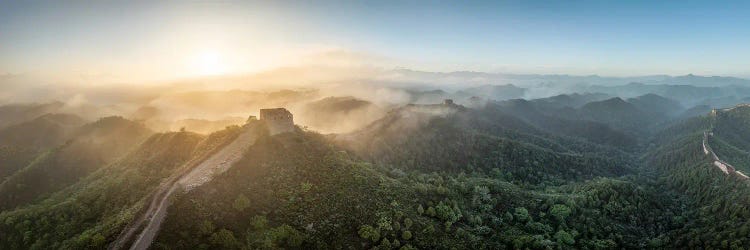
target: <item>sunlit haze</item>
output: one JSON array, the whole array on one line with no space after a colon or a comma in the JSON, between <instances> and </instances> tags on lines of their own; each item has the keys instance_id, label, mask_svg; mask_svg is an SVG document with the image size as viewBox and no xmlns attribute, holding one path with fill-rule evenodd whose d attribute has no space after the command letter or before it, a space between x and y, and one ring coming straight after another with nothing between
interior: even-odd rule
<instances>
[{"instance_id":1,"label":"sunlit haze","mask_svg":"<svg viewBox=\"0 0 750 250\"><path fill-rule=\"evenodd\" d=\"M391 59L386 63L375 63L386 68L400 67L431 71L483 71L488 72L627 76L657 74L683 75L688 74L747 76L750 34L742 25L750 22L747 2L662 2L650 5L645 2L557 1L481 1L469 3L450 3L371 1L322 1L166 2L153 3L145 2L34 1L30 2L6 2L0 10L0 68L2 74L33 76L48 81L97 83L118 82L134 83L163 81L199 76L250 73L299 63L309 56L330 51L340 50Z\"/></svg>"},{"instance_id":2,"label":"sunlit haze","mask_svg":"<svg viewBox=\"0 0 750 250\"><path fill-rule=\"evenodd\" d=\"M750 1L535 0L459 1L330 0L310 1L264 0L230 1L0 0L0 250L57 249L159 250L164 249L369 249L373 250L598 249L750 249Z\"/></svg>"}]
</instances>

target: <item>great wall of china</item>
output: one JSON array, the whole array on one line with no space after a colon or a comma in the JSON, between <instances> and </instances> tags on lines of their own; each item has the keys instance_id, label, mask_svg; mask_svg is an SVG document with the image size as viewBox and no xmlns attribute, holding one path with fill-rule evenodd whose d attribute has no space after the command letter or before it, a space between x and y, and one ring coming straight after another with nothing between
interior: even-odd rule
<instances>
[{"instance_id":1,"label":"great wall of china","mask_svg":"<svg viewBox=\"0 0 750 250\"><path fill-rule=\"evenodd\" d=\"M255 116L251 116L247 123L243 128L243 132L230 143L202 161L179 172L163 181L153 193L147 209L128 224L108 248L112 250L128 249L133 250L145 250L149 248L156 237L167 215L167 209L170 204L170 199L175 192L186 192L209 181L216 175L224 172L241 159L243 154L250 146L254 145L258 132L254 130L260 125L255 121ZM293 121L293 115L287 110L283 108L260 109L260 120L268 130L270 136L288 132L293 132L296 128Z\"/></svg>"},{"instance_id":2,"label":"great wall of china","mask_svg":"<svg viewBox=\"0 0 750 250\"><path fill-rule=\"evenodd\" d=\"M704 134L702 144L703 150L706 155L710 155L714 162L713 163L714 165L727 175L734 175L739 177L743 179L749 179L749 177L740 171L738 171L730 164L720 159L714 152L708 144L708 140L709 136L712 136L712 132L704 131Z\"/></svg>"}]
</instances>

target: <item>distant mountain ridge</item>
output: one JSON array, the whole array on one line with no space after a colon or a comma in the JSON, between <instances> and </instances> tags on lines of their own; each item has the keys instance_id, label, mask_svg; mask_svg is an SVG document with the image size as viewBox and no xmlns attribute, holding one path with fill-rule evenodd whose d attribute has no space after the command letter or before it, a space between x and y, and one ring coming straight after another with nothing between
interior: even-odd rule
<instances>
[{"instance_id":1,"label":"distant mountain ridge","mask_svg":"<svg viewBox=\"0 0 750 250\"><path fill-rule=\"evenodd\" d=\"M185 131L154 134L140 122L114 116L68 128L62 143L48 148L0 184L0 248L98 249L107 247L134 219L141 216L153 197L164 197L166 218L151 247L227 249L362 249L453 249L642 249L674 249L743 247L750 244L750 238L741 237L750 215L748 185L727 177L715 168L700 147L705 130L714 129L716 134L711 146L723 157L743 161L743 152L750 147L750 107L740 106L712 114L699 112L708 105L685 111L685 106L672 98L653 93L623 97L600 92L557 95L539 99L514 98L503 100L481 97L420 103L429 99L453 97L461 90L415 90L408 92L416 103L380 107L367 99L344 95L319 96L311 92L286 91L258 94L278 104L295 104L294 118L301 129L274 135L263 130L253 131L256 140L246 151L232 154L242 159L198 187L166 197L153 192L175 174L199 164L236 138L242 127L230 126L206 135ZM351 131L324 135L303 126L310 116L338 124L353 118L352 114L372 112L371 108L383 109L381 116ZM184 107L194 107L226 97L224 92L190 93L174 99L188 99ZM224 105L240 111L253 105L246 92L234 92ZM30 161L21 152L0 149L0 163ZM150 118L161 110L140 106L139 117ZM488 85L473 91L491 93L509 86ZM681 117L690 110L698 117ZM30 128L28 138L38 138ZM71 122L61 118L52 124ZM3 156L19 153L16 159ZM49 120L35 121L46 125Z\"/></svg>"},{"instance_id":2,"label":"distant mountain ridge","mask_svg":"<svg viewBox=\"0 0 750 250\"><path fill-rule=\"evenodd\" d=\"M64 103L60 102L49 102L51 103L33 104L13 104L0 106L0 129L15 124L27 121L42 115L49 113L54 113L64 106Z\"/></svg>"},{"instance_id":3,"label":"distant mountain ridge","mask_svg":"<svg viewBox=\"0 0 750 250\"><path fill-rule=\"evenodd\" d=\"M127 153L153 133L141 124L118 117L105 117L95 122L83 125L70 132L64 144L54 145L51 150L43 151L28 165L17 170L0 183L0 210L11 208L28 203L40 197L67 187L75 182Z\"/></svg>"},{"instance_id":4,"label":"distant mountain ridge","mask_svg":"<svg viewBox=\"0 0 750 250\"><path fill-rule=\"evenodd\" d=\"M29 121L7 127L0 130L0 145L10 145L16 147L29 148L33 148L37 149L54 147L63 143L77 128L86 122L81 117L71 114L46 114Z\"/></svg>"}]
</instances>

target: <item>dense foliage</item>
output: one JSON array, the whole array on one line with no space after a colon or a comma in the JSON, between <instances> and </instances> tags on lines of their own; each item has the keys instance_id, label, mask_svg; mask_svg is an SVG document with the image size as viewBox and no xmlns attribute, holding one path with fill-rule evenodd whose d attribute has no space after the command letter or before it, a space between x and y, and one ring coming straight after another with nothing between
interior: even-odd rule
<instances>
[{"instance_id":1,"label":"dense foliage","mask_svg":"<svg viewBox=\"0 0 750 250\"><path fill-rule=\"evenodd\" d=\"M0 183L4 182L6 177L7 177L24 167L34 159L38 153L38 150L20 148L11 146L0 146Z\"/></svg>"},{"instance_id":2,"label":"dense foliage","mask_svg":"<svg viewBox=\"0 0 750 250\"><path fill-rule=\"evenodd\" d=\"M701 247L743 249L750 246L750 188L747 181L732 175L726 175L712 164L712 159L703 153L701 146L702 133L683 136L670 145L664 147L651 158L651 163L659 169L662 174L661 181L666 185L684 194L689 212L681 219L681 227L672 232L672 248L696 248Z\"/></svg>"},{"instance_id":3,"label":"dense foliage","mask_svg":"<svg viewBox=\"0 0 750 250\"><path fill-rule=\"evenodd\" d=\"M303 130L271 136L264 131L255 131L256 141L231 168L200 187L176 193L152 249L586 249L750 249L750 184L736 175L725 175L702 150L703 132L713 132L708 141L719 157L743 169L750 165L748 157L750 109L738 108L691 119L667 122L657 115L681 108L671 101L653 95L634 99L608 99L598 94L531 102L516 100L470 109L455 105L411 105L394 111L369 126L349 134L327 136ZM0 249L102 249L112 242L126 225L143 210L157 186L167 178L196 165L238 136L243 128L234 126L207 136L186 132L155 134L109 165L91 157L91 171L77 175L80 180L18 203L18 207L0 213ZM0 161L29 166L6 168L19 173L41 169L69 169L55 159L74 156L65 145L45 151L16 152L17 148L0 148ZM99 121L99 125L117 123L116 119ZM20 196L32 188L7 193ZM642 110L651 105L659 105L651 113ZM598 114L582 115L581 110L589 110ZM570 110L570 118L559 113ZM566 103L571 106L560 107L554 103ZM599 102L579 101L569 98L576 98ZM32 186L43 190L45 184Z\"/></svg>"},{"instance_id":4,"label":"dense foliage","mask_svg":"<svg viewBox=\"0 0 750 250\"><path fill-rule=\"evenodd\" d=\"M107 117L83 126L74 131L66 143L40 154L32 162L16 171L0 184L0 211L28 203L62 189L68 186L125 154L152 133L142 125L119 117Z\"/></svg>"},{"instance_id":5,"label":"dense foliage","mask_svg":"<svg viewBox=\"0 0 750 250\"><path fill-rule=\"evenodd\" d=\"M119 234L122 229L143 207L149 195L163 179L181 168L200 161L237 136L240 127L231 127L225 130L217 132L208 137L188 132L177 132L157 134L152 136L136 149L120 160L96 171L77 183L33 205L7 212L0 213L0 249L80 249L103 248Z\"/></svg>"},{"instance_id":6,"label":"dense foliage","mask_svg":"<svg viewBox=\"0 0 750 250\"><path fill-rule=\"evenodd\" d=\"M359 163L347 153L338 151L318 135L307 133L262 138L248 152L245 159L228 172L204 186L178 197L169 212L183 216L170 216L156 244L157 248L189 248L194 245L204 249L287 248L407 248L444 249L457 248L494 249L543 248L609 248L617 246L635 248L664 246L669 243L671 229L677 229L682 208L675 194L660 192L645 181L626 177L614 179L602 178L562 185L518 186L513 181L533 178L534 172L525 172L527 176L508 175L497 166L486 172L470 168L465 172L425 172L419 169L403 171L397 168Z\"/></svg>"}]
</instances>

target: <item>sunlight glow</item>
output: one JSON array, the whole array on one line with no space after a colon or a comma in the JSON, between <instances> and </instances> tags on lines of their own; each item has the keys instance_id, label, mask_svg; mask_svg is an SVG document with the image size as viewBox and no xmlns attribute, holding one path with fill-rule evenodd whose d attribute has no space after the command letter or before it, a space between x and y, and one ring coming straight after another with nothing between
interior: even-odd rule
<instances>
[{"instance_id":1,"label":"sunlight glow","mask_svg":"<svg viewBox=\"0 0 750 250\"><path fill-rule=\"evenodd\" d=\"M225 59L222 55L214 51L206 51L196 55L192 60L191 65L192 70L191 74L206 76L211 75L219 75L227 73L228 69L228 65L226 64Z\"/></svg>"}]
</instances>

